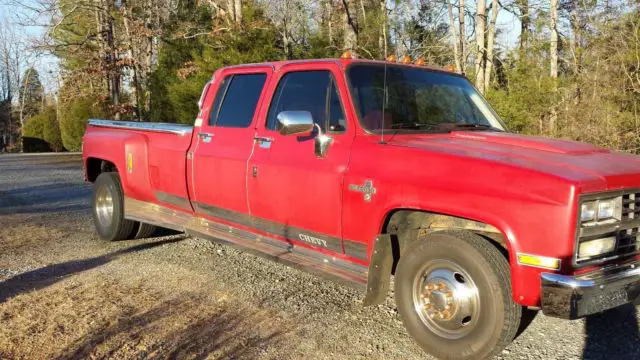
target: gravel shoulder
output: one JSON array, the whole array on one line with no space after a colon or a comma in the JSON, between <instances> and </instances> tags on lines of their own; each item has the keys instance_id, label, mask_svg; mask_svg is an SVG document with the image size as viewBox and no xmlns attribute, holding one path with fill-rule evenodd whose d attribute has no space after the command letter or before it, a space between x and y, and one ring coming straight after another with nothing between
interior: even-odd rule
<instances>
[{"instance_id":1,"label":"gravel shoulder","mask_svg":"<svg viewBox=\"0 0 640 360\"><path fill-rule=\"evenodd\" d=\"M83 182L80 154L50 156L0 155L0 359L56 358L60 359L91 358L139 359L143 358L284 359L429 359L403 329L391 297L382 305L363 308L361 294L354 290L228 247L170 232L146 240L109 243L101 242L94 233L89 206L91 187ZM634 306L627 306L581 320L569 322L537 315L531 324L500 357L506 359L640 359L640 318Z\"/></svg>"}]
</instances>

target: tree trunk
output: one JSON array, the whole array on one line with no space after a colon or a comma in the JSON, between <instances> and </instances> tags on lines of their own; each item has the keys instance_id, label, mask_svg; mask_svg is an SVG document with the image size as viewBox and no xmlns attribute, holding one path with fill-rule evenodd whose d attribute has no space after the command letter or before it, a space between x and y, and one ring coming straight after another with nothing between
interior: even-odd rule
<instances>
[{"instance_id":1,"label":"tree trunk","mask_svg":"<svg viewBox=\"0 0 640 360\"><path fill-rule=\"evenodd\" d=\"M142 121L141 114L140 86L138 76L138 62L135 56L134 45L129 22L130 17L132 17L131 9L127 4L126 0L122 0L123 19L123 23L127 45L127 55L129 59L129 64L128 64L133 85L131 87L135 102L136 114L136 121Z\"/></svg>"},{"instance_id":2,"label":"tree trunk","mask_svg":"<svg viewBox=\"0 0 640 360\"><path fill-rule=\"evenodd\" d=\"M107 22L106 30L107 42L109 51L108 60L108 72L110 76L110 86L112 103L116 109L115 118L120 120L120 111L119 107L120 103L120 70L117 63L118 57L118 50L116 42L115 22L109 11L106 16ZM109 10L112 10L112 4L109 5Z\"/></svg>"},{"instance_id":3,"label":"tree trunk","mask_svg":"<svg viewBox=\"0 0 640 360\"><path fill-rule=\"evenodd\" d=\"M459 48L459 41L456 29L454 16L453 13L453 7L451 3L451 0L447 0L447 6L449 21L449 27L451 35L453 39L453 44L455 64L457 71L462 71L462 63Z\"/></svg>"},{"instance_id":4,"label":"tree trunk","mask_svg":"<svg viewBox=\"0 0 640 360\"><path fill-rule=\"evenodd\" d=\"M488 32L487 39L486 60L484 74L484 91L486 92L490 85L490 81L492 73L492 69L494 56L494 48L496 29L496 24L498 13L500 9L500 5L498 0L492 0L491 15Z\"/></svg>"},{"instance_id":5,"label":"tree trunk","mask_svg":"<svg viewBox=\"0 0 640 360\"><path fill-rule=\"evenodd\" d=\"M557 25L558 19L557 14L558 0L550 0L550 26L551 30L550 47L550 75L554 82L554 92L557 92L558 64L558 32ZM552 136L555 132L557 117L557 109L553 106L549 120L549 131Z\"/></svg>"},{"instance_id":6,"label":"tree trunk","mask_svg":"<svg viewBox=\"0 0 640 360\"><path fill-rule=\"evenodd\" d=\"M234 0L234 11L235 21L237 24L241 24L242 22L242 1L240 0Z\"/></svg>"},{"instance_id":7,"label":"tree trunk","mask_svg":"<svg viewBox=\"0 0 640 360\"><path fill-rule=\"evenodd\" d=\"M527 49L530 32L530 25L529 4L529 0L516 0L516 6L518 7L520 15L521 30L520 39L520 48L521 54L524 54L524 50Z\"/></svg>"},{"instance_id":8,"label":"tree trunk","mask_svg":"<svg viewBox=\"0 0 640 360\"><path fill-rule=\"evenodd\" d=\"M356 14L354 3L355 0L344 0L342 1L344 9L343 14L344 38L344 50L350 50L356 54L358 39L358 30Z\"/></svg>"},{"instance_id":9,"label":"tree trunk","mask_svg":"<svg viewBox=\"0 0 640 360\"><path fill-rule=\"evenodd\" d=\"M580 52L579 48L580 36L580 23L578 15L577 7L578 7L577 1L570 1L570 15L571 35L569 39L569 45L570 51L572 58L572 69L574 74L578 74L580 71Z\"/></svg>"},{"instance_id":10,"label":"tree trunk","mask_svg":"<svg viewBox=\"0 0 640 360\"><path fill-rule=\"evenodd\" d=\"M459 46L461 66L461 72L465 72L466 60L467 62L466 53L466 47L465 42L466 44L465 25L465 0L459 0L459 28L458 26L459 32Z\"/></svg>"},{"instance_id":11,"label":"tree trunk","mask_svg":"<svg viewBox=\"0 0 640 360\"><path fill-rule=\"evenodd\" d=\"M387 13L386 0L379 0L380 19L380 23L379 44L381 59L385 59L388 54L387 53Z\"/></svg>"},{"instance_id":12,"label":"tree trunk","mask_svg":"<svg viewBox=\"0 0 640 360\"><path fill-rule=\"evenodd\" d=\"M475 62L476 78L475 85L481 93L484 93L485 75L484 70L484 66L486 59L485 34L486 28L486 5L485 0L477 0L477 9L475 21L476 23L475 29L476 33L476 57Z\"/></svg>"}]
</instances>

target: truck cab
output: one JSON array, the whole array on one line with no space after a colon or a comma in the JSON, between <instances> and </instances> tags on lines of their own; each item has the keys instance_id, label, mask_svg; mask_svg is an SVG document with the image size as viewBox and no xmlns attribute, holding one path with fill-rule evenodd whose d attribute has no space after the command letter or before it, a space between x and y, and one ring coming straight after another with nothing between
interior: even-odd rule
<instances>
[{"instance_id":1,"label":"truck cab","mask_svg":"<svg viewBox=\"0 0 640 360\"><path fill-rule=\"evenodd\" d=\"M524 309L542 310L545 314L572 320L640 299L640 244L638 236L640 209L640 158L577 142L512 134L491 107L463 75L417 64L352 59L348 56L340 59L303 60L232 66L217 70L203 89L194 126L100 120L89 121L82 148L87 180L94 183L93 214L98 234L107 241L147 237L157 225L215 241L220 241L363 290L364 305L380 304L387 297L392 277L396 304L408 332L428 352L441 358L474 359L496 355L515 337Z\"/></svg>"}]
</instances>

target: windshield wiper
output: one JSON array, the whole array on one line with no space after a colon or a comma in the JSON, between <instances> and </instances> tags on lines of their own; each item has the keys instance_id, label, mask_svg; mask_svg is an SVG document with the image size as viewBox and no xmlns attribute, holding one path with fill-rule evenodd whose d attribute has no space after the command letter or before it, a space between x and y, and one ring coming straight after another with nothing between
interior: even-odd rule
<instances>
[{"instance_id":1,"label":"windshield wiper","mask_svg":"<svg viewBox=\"0 0 640 360\"><path fill-rule=\"evenodd\" d=\"M502 130L489 125L484 124L468 123L455 123L457 124L452 124L450 130L462 130L473 131L475 130L480 131L489 130L501 132L504 130Z\"/></svg>"},{"instance_id":2,"label":"windshield wiper","mask_svg":"<svg viewBox=\"0 0 640 360\"><path fill-rule=\"evenodd\" d=\"M449 132L449 129L442 129L439 125L422 123L408 123L405 122L401 123L396 123L391 125L390 128L395 130L394 134L402 130L407 130L405 129L414 130L432 130L435 132Z\"/></svg>"}]
</instances>

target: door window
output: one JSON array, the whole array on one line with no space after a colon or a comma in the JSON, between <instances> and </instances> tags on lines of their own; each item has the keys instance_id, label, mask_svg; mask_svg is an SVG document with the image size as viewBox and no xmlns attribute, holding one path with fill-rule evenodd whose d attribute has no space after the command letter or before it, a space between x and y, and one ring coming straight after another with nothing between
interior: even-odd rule
<instances>
[{"instance_id":1,"label":"door window","mask_svg":"<svg viewBox=\"0 0 640 360\"><path fill-rule=\"evenodd\" d=\"M254 115L258 101L266 80L266 74L238 74L226 78L221 85L215 100L210 119L210 125L214 125L220 127L226 127L245 128L250 125ZM220 106L217 105L221 102Z\"/></svg>"},{"instance_id":2,"label":"door window","mask_svg":"<svg viewBox=\"0 0 640 360\"><path fill-rule=\"evenodd\" d=\"M333 77L329 71L305 71L301 72L291 72L284 75L280 81L272 99L267 119L267 130L277 130L277 115L283 111L306 111L310 112L315 123L319 125L324 131L335 132L343 132L346 128L346 123L342 106Z\"/></svg>"}]
</instances>

